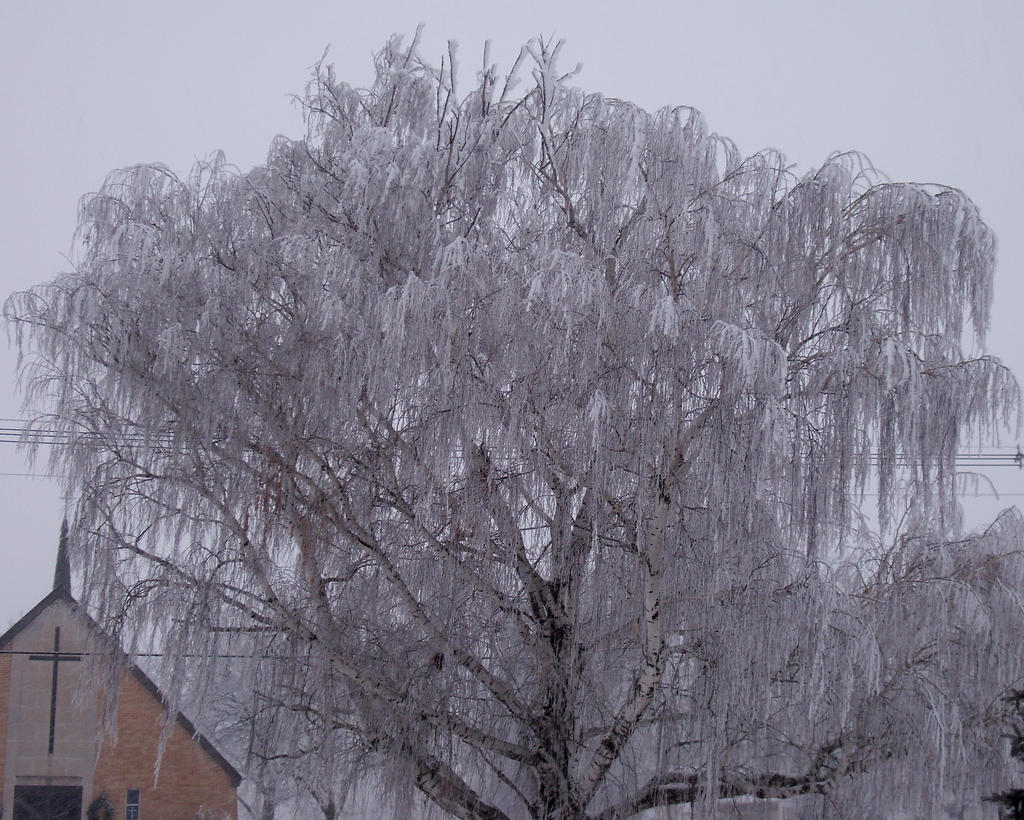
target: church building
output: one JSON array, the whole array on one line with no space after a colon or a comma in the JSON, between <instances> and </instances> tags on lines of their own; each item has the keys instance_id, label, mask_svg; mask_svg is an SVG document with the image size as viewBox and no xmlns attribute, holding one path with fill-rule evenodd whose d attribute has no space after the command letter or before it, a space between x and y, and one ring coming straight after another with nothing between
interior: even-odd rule
<instances>
[{"instance_id":1,"label":"church building","mask_svg":"<svg viewBox=\"0 0 1024 820\"><path fill-rule=\"evenodd\" d=\"M164 749L157 780L154 775L165 711L165 698L151 679L134 664L124 669L120 677L115 738L101 732L102 693L82 688L89 684L84 671L90 653L109 651L110 640L71 595L65 529L62 533L53 590L0 637L0 818L18 820L236 820L239 772L179 713Z\"/></svg>"}]
</instances>

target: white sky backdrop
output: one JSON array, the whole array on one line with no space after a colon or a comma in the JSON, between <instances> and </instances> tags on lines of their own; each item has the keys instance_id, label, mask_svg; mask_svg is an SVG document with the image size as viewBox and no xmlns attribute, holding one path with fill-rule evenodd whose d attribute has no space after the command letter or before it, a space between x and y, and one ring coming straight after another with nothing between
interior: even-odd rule
<instances>
[{"instance_id":1,"label":"white sky backdrop","mask_svg":"<svg viewBox=\"0 0 1024 820\"><path fill-rule=\"evenodd\" d=\"M457 40L466 78L479 64L485 39L492 40L491 59L508 68L523 42L538 35L564 37L563 67L583 63L575 82L589 91L630 100L652 110L666 105L689 104L704 112L711 129L733 139L745 155L767 146L781 149L800 170L810 169L835 150L863 150L892 180L946 183L968 191L1000 238L1000 259L990 349L1024 377L1024 229L1024 1L984 0L970 3L887 0L780 2L611 2L554 0L493 3L440 0L424 4L394 0L272 3L254 2L48 2L0 1L0 295L27 288L65 269L80 195L96 190L109 170L155 160L184 175L194 160L219 148L241 169L261 162L273 135L302 136L302 121L291 95L301 93L313 64L327 46L339 78L363 87L372 77L371 55L395 32L411 35L420 21L426 23L422 52L436 63L449 38ZM63 500L55 482L25 474L47 470L42 462L31 469L15 446L0 444L0 632L49 591ZM1003 498L967 500L970 519L991 518L1002 506L1023 501L1024 477L1011 467L988 471ZM16 387L15 355L0 348L0 417L24 417Z\"/></svg>"}]
</instances>

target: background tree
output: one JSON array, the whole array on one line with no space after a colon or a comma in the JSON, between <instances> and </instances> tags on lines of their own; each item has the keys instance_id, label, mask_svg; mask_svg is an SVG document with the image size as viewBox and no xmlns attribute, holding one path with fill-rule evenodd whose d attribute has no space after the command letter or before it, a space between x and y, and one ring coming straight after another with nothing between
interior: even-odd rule
<instances>
[{"instance_id":1,"label":"background tree","mask_svg":"<svg viewBox=\"0 0 1024 820\"><path fill-rule=\"evenodd\" d=\"M557 48L532 42L503 80L485 59L476 87L460 95L451 54L435 69L395 40L379 54L372 88L351 89L321 65L306 93L307 138L275 140L264 165L242 174L216 156L183 181L157 165L117 171L82 205L76 270L7 303L42 426L67 436L53 463L77 502L73 537L91 609L128 641L162 640L172 684L198 651L212 677L233 629L262 628L281 683L280 721L300 703L324 737L344 730L353 755L370 756L400 814L425 801L459 818L616 818L679 802L711 815L722 798L812 796L818 811L870 816L899 805L928 814L944 801L963 808L996 788L1004 766L993 703L1021 674L1021 518L1009 512L978 537L960 537L954 459L961 442L1013 420L1019 397L1013 377L980 350L991 298L994 239L961 191L883 181L859 155L839 155L799 179L773 151L744 158L688 108L653 112L571 88L556 68ZM858 538L856 500L877 481L881 537ZM340 756L304 756L316 782L329 783Z\"/></svg>"},{"instance_id":2,"label":"background tree","mask_svg":"<svg viewBox=\"0 0 1024 820\"><path fill-rule=\"evenodd\" d=\"M1024 690L1013 690L1004 700L1007 705L1011 734L1007 735L1010 741L1010 754L1019 761L1024 759L1024 705ZM1003 816L1009 820L1022 820L1024 816L1024 789L1018 788L1009 788L985 799L1002 806Z\"/></svg>"}]
</instances>

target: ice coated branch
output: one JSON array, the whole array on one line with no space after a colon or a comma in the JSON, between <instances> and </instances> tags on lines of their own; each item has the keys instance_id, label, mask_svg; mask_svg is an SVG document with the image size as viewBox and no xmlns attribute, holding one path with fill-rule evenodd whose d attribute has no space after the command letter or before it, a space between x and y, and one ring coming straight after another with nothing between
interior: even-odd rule
<instances>
[{"instance_id":1,"label":"ice coated branch","mask_svg":"<svg viewBox=\"0 0 1024 820\"><path fill-rule=\"evenodd\" d=\"M652 111L571 87L551 44L529 44L503 83L487 60L475 88L457 91L454 48L434 68L414 41L393 40L376 56L374 83L360 91L319 63L304 97L307 135L273 140L265 164L242 173L216 154L182 179L159 165L116 170L82 206L73 270L6 303L40 429L54 432L53 465L75 502L66 551L85 580L85 605L132 646L164 641L163 675L176 692L214 710L259 783L289 782L334 813L339 783L384 784L398 815L430 806L457 818L612 819L679 802L712 815L723 798L798 798L818 814L971 813L981 796L1004 788L1011 762L1001 749L995 704L1024 675L1022 519L1011 511L978 536L960 531L955 456L961 443L1014 427L1020 395L1012 373L980 351L992 298L994 237L967 196L955 189L888 182L860 155L836 155L801 177L773 150L744 157L689 108Z\"/></svg>"}]
</instances>

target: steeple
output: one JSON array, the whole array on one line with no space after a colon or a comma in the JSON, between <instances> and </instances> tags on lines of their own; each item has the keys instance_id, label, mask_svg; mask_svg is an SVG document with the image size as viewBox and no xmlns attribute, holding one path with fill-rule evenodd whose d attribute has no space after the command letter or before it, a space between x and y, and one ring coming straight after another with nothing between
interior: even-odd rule
<instances>
[{"instance_id":1,"label":"steeple","mask_svg":"<svg viewBox=\"0 0 1024 820\"><path fill-rule=\"evenodd\" d=\"M62 522L60 533L54 576L53 590L62 589L71 594L71 576L67 545L68 533L68 524L66 518Z\"/></svg>"}]
</instances>

